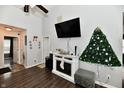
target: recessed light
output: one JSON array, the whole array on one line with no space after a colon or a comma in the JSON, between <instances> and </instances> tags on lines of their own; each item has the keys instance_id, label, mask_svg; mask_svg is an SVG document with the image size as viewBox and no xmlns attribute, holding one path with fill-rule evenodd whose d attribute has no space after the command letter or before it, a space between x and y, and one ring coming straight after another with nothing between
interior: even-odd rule
<instances>
[{"instance_id":1,"label":"recessed light","mask_svg":"<svg viewBox=\"0 0 124 93\"><path fill-rule=\"evenodd\" d=\"M12 30L12 28L6 27L5 30L10 31Z\"/></svg>"}]
</instances>

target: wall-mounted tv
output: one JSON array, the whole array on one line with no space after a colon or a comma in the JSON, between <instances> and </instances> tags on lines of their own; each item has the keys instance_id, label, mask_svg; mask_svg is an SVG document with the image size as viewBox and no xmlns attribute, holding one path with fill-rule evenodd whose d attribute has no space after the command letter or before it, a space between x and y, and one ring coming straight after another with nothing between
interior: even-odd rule
<instances>
[{"instance_id":1,"label":"wall-mounted tv","mask_svg":"<svg viewBox=\"0 0 124 93\"><path fill-rule=\"evenodd\" d=\"M59 38L68 38L77 37L81 37L80 28L80 19L78 18L74 18L76 19L73 19L59 23L55 24L56 31L58 39Z\"/></svg>"}]
</instances>

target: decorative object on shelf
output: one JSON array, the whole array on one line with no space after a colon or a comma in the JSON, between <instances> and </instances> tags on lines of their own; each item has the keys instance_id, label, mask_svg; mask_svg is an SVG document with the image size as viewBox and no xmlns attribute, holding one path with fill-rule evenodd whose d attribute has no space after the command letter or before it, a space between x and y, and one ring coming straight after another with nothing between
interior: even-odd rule
<instances>
[{"instance_id":1,"label":"decorative object on shelf","mask_svg":"<svg viewBox=\"0 0 124 93\"><path fill-rule=\"evenodd\" d=\"M101 29L97 27L94 31L93 35L92 36L88 45L81 55L80 58L81 62L82 61L93 63L101 64L109 66L121 66L121 64L113 50L111 46L107 40L106 36L102 33Z\"/></svg>"},{"instance_id":2,"label":"decorative object on shelf","mask_svg":"<svg viewBox=\"0 0 124 93\"><path fill-rule=\"evenodd\" d=\"M77 46L75 46L75 57L77 54Z\"/></svg>"},{"instance_id":3,"label":"decorative object on shelf","mask_svg":"<svg viewBox=\"0 0 124 93\"><path fill-rule=\"evenodd\" d=\"M70 54L68 52L62 49L56 49L56 53L57 52L61 54Z\"/></svg>"}]
</instances>

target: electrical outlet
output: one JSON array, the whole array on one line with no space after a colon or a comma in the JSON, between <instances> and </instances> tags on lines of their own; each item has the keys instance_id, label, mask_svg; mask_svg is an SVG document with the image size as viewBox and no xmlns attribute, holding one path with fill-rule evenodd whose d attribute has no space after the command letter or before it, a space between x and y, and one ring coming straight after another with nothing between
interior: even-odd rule
<instances>
[{"instance_id":1,"label":"electrical outlet","mask_svg":"<svg viewBox=\"0 0 124 93\"><path fill-rule=\"evenodd\" d=\"M111 77L111 75L108 74L107 77L108 81Z\"/></svg>"},{"instance_id":2,"label":"electrical outlet","mask_svg":"<svg viewBox=\"0 0 124 93\"><path fill-rule=\"evenodd\" d=\"M37 61L35 58L34 60L35 64Z\"/></svg>"}]
</instances>

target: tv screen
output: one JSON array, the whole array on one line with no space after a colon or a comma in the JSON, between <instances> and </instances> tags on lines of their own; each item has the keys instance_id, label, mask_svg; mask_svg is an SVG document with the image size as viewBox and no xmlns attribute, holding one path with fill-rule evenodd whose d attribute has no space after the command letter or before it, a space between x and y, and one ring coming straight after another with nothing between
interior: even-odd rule
<instances>
[{"instance_id":1,"label":"tv screen","mask_svg":"<svg viewBox=\"0 0 124 93\"><path fill-rule=\"evenodd\" d=\"M81 37L80 28L80 22L79 18L75 18L75 19L70 20L62 22L63 23L59 23L55 24L55 26L58 38L66 38L77 37Z\"/></svg>"}]
</instances>

